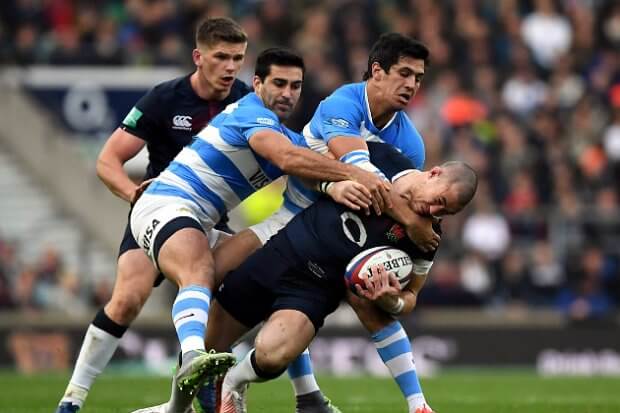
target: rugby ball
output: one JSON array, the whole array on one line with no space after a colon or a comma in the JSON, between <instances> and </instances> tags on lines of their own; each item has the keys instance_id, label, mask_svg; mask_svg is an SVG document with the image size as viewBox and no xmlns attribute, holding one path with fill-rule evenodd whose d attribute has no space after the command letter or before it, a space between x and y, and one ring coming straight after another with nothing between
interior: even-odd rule
<instances>
[{"instance_id":1,"label":"rugby ball","mask_svg":"<svg viewBox=\"0 0 620 413\"><path fill-rule=\"evenodd\" d=\"M384 268L389 272L393 272L400 283L401 290L410 282L413 266L411 258L406 252L399 249L388 246L381 246L368 249L361 252L351 259L346 268L345 275L345 282L347 286L352 292L357 293L355 287L356 283L365 289L365 284L364 280L370 273L370 268L377 264L383 264Z\"/></svg>"}]
</instances>

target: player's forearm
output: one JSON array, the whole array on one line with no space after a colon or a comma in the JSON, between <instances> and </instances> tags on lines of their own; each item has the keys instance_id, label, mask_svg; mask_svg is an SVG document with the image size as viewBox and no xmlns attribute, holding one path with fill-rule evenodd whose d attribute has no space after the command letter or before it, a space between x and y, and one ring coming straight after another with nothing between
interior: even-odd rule
<instances>
[{"instance_id":1,"label":"player's forearm","mask_svg":"<svg viewBox=\"0 0 620 413\"><path fill-rule=\"evenodd\" d=\"M328 158L309 149L297 147L293 147L283 156L279 166L285 174L298 176L302 178L321 181L341 181L350 179L354 176L353 166L342 163Z\"/></svg>"},{"instance_id":2,"label":"player's forearm","mask_svg":"<svg viewBox=\"0 0 620 413\"><path fill-rule=\"evenodd\" d=\"M107 186L110 191L120 198L129 203L131 202L137 186L129 177L123 168L123 165L119 162L115 162L103 159L99 159L97 162L97 174L101 181Z\"/></svg>"}]
</instances>

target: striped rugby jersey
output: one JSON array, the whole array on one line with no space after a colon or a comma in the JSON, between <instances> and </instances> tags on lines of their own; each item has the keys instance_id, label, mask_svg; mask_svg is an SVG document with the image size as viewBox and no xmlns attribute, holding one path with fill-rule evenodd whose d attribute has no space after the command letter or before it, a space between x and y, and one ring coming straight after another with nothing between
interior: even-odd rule
<instances>
[{"instance_id":1,"label":"striped rugby jersey","mask_svg":"<svg viewBox=\"0 0 620 413\"><path fill-rule=\"evenodd\" d=\"M304 146L303 138L280 123L276 114L264 106L262 100L254 93L250 93L238 101L229 105L218 115L195 137L193 142L182 150L162 173L147 189L146 194L177 197L191 200L216 222L222 214L236 206L247 197L283 174L280 169L254 152L249 145L249 139L256 133L265 129L270 129L285 135L295 144Z\"/></svg>"},{"instance_id":2,"label":"striped rugby jersey","mask_svg":"<svg viewBox=\"0 0 620 413\"><path fill-rule=\"evenodd\" d=\"M423 170L425 159L425 149L423 139L404 111L398 111L382 129L378 129L373 123L366 90L366 82L360 82L345 85L337 89L329 96L320 103L310 121L303 129L303 135L307 146L320 153L327 153L327 144L332 137L340 136L360 137L370 142L382 142L390 144L411 160L416 169ZM310 205L318 198L318 194L304 186L296 177L290 177L287 183L284 205L293 213L297 213ZM341 159L346 163L352 160Z\"/></svg>"}]
</instances>

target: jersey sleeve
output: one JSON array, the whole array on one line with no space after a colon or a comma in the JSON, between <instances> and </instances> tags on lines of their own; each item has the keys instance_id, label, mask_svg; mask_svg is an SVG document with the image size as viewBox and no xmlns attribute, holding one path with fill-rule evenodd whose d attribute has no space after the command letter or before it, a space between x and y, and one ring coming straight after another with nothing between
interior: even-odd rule
<instances>
[{"instance_id":1,"label":"jersey sleeve","mask_svg":"<svg viewBox=\"0 0 620 413\"><path fill-rule=\"evenodd\" d=\"M252 106L239 111L237 115L238 117L241 133L247 142L253 135L262 130L269 129L282 134L282 128L279 119L275 113L263 107L256 106Z\"/></svg>"},{"instance_id":2,"label":"jersey sleeve","mask_svg":"<svg viewBox=\"0 0 620 413\"><path fill-rule=\"evenodd\" d=\"M332 96L323 101L318 108L318 114L322 132L321 137L326 143L334 137L341 136L360 137L360 126L362 119L362 113L357 104L348 99L340 97Z\"/></svg>"},{"instance_id":3,"label":"jersey sleeve","mask_svg":"<svg viewBox=\"0 0 620 413\"><path fill-rule=\"evenodd\" d=\"M123 120L120 127L124 130L148 142L152 136L156 136L163 126L161 120L163 116L161 109L162 105L158 97L157 88L154 88L142 97L135 105Z\"/></svg>"},{"instance_id":4,"label":"jersey sleeve","mask_svg":"<svg viewBox=\"0 0 620 413\"><path fill-rule=\"evenodd\" d=\"M370 162L381 170L390 181L402 172L413 169L415 169L413 162L406 156L393 146L389 144L369 141L367 143L370 155Z\"/></svg>"}]
</instances>

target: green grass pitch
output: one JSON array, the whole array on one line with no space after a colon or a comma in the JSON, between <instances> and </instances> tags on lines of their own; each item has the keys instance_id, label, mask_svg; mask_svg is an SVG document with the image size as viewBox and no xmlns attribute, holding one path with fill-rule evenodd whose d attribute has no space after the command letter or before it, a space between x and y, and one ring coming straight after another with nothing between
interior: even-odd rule
<instances>
[{"instance_id":1,"label":"green grass pitch","mask_svg":"<svg viewBox=\"0 0 620 413\"><path fill-rule=\"evenodd\" d=\"M437 413L620 413L620 378L542 378L530 373L494 370L490 371L463 371L446 373L434 378L425 379L422 383L428 400ZM167 400L170 382L165 378L105 374L96 383L82 413L128 413L136 408L149 406ZM395 384L389 379L360 377L350 378L321 377L319 381L326 394L346 413L407 413L406 405ZM0 413L52 413L66 383L67 376L56 375L42 376L21 376L5 372L0 374ZM253 385L249 392L249 413L294 413L294 407L291 386L287 379L279 379L272 382Z\"/></svg>"}]
</instances>

